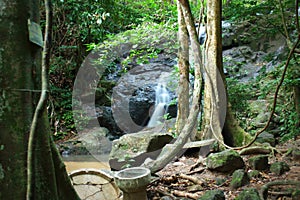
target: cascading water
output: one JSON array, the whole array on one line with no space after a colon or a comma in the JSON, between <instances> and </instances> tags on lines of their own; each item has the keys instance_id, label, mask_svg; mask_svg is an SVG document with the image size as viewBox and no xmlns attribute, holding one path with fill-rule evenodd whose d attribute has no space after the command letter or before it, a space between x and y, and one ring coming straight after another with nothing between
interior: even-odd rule
<instances>
[{"instance_id":1,"label":"cascading water","mask_svg":"<svg viewBox=\"0 0 300 200\"><path fill-rule=\"evenodd\" d=\"M147 126L149 127L153 127L157 125L162 121L163 117L166 112L171 99L170 95L164 84L159 84L156 86L155 93L156 97L155 98L155 106L154 111L149 121Z\"/></svg>"}]
</instances>

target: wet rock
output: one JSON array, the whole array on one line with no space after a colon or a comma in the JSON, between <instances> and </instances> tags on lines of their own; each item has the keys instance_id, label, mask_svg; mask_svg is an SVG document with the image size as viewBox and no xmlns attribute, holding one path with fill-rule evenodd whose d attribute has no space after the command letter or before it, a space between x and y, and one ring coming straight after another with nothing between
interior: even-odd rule
<instances>
[{"instance_id":1,"label":"wet rock","mask_svg":"<svg viewBox=\"0 0 300 200\"><path fill-rule=\"evenodd\" d=\"M107 128L109 131L112 139L114 139L120 137L122 134L123 136L123 131L119 128L115 121L113 117L112 109L110 107L104 106L97 106L96 109L96 116L100 126L103 127Z\"/></svg>"},{"instance_id":2,"label":"wet rock","mask_svg":"<svg viewBox=\"0 0 300 200\"><path fill-rule=\"evenodd\" d=\"M217 171L222 172L233 172L234 170L244 168L245 165L243 160L239 154L236 151L232 150L227 150L217 153L210 154L207 158L206 163L208 169Z\"/></svg>"},{"instance_id":3,"label":"wet rock","mask_svg":"<svg viewBox=\"0 0 300 200\"><path fill-rule=\"evenodd\" d=\"M235 171L234 172L232 176L232 180L230 184L230 186L232 189L236 189L242 186L249 184L250 180L247 173L242 169L239 169Z\"/></svg>"},{"instance_id":4,"label":"wet rock","mask_svg":"<svg viewBox=\"0 0 300 200\"><path fill-rule=\"evenodd\" d=\"M125 166L132 166L130 167L140 166L148 158L155 159L159 154L162 148L173 140L173 137L169 133L155 132L152 130L145 130L137 133L127 134L121 137L117 140L113 140L112 150L110 154L109 163L112 169L119 170Z\"/></svg>"},{"instance_id":5,"label":"wet rock","mask_svg":"<svg viewBox=\"0 0 300 200\"><path fill-rule=\"evenodd\" d=\"M135 90L130 98L129 103L129 112L132 119L136 124L142 126L146 126L154 110L155 106L156 93L155 90L157 84L150 84L137 88L139 89ZM175 105L171 105L173 106L166 105L165 108L169 118L173 118L176 117L177 113L177 106ZM168 90L170 97L171 100L175 99L176 97L174 93Z\"/></svg>"},{"instance_id":6,"label":"wet rock","mask_svg":"<svg viewBox=\"0 0 300 200\"><path fill-rule=\"evenodd\" d=\"M129 133L133 133L141 131L147 124L151 112L154 108L155 98L155 94L153 86L155 86L159 83L165 83L169 91L175 91L176 87L168 87L170 83L171 84L175 84L171 74L172 70L171 66L161 63L157 63L153 61L153 63L145 64L142 66L137 66L131 70L121 77L117 85L113 88L112 103L112 110L114 114L114 118L117 124L123 132Z\"/></svg>"},{"instance_id":7,"label":"wet rock","mask_svg":"<svg viewBox=\"0 0 300 200\"><path fill-rule=\"evenodd\" d=\"M205 192L204 195L199 198L199 200L225 200L225 196L223 191L221 190L217 190L217 189L215 190L210 190Z\"/></svg>"},{"instance_id":8,"label":"wet rock","mask_svg":"<svg viewBox=\"0 0 300 200\"><path fill-rule=\"evenodd\" d=\"M137 88L139 89L135 90L130 98L129 103L129 112L132 119L136 124L142 126L146 126L148 121L149 121L150 115L150 110L154 109L155 103L155 86L154 84L150 84Z\"/></svg>"},{"instance_id":9,"label":"wet rock","mask_svg":"<svg viewBox=\"0 0 300 200\"><path fill-rule=\"evenodd\" d=\"M290 170L289 166L284 162L276 162L272 164L271 163L270 170L271 172L277 175L281 175L286 172Z\"/></svg>"},{"instance_id":10,"label":"wet rock","mask_svg":"<svg viewBox=\"0 0 300 200\"><path fill-rule=\"evenodd\" d=\"M252 169L257 170L264 170L268 169L269 165L268 164L268 156L266 155L258 155L260 156L255 156L249 159L249 164Z\"/></svg>"},{"instance_id":11,"label":"wet rock","mask_svg":"<svg viewBox=\"0 0 300 200\"><path fill-rule=\"evenodd\" d=\"M259 196L258 190L254 188L248 188L244 190L236 197L236 200L261 200Z\"/></svg>"}]
</instances>

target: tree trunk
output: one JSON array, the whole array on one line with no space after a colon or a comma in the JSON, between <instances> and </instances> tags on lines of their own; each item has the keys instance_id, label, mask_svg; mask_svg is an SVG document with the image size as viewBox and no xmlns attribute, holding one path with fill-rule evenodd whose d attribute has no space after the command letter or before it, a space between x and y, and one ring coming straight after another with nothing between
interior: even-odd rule
<instances>
[{"instance_id":1,"label":"tree trunk","mask_svg":"<svg viewBox=\"0 0 300 200\"><path fill-rule=\"evenodd\" d=\"M32 22L39 24L39 1L11 0L1 0L0 25L0 68L1 72L0 79L0 128L1 132L0 137L0 182L1 186L0 199L26 199L27 175L26 171L27 155L27 146L29 133L35 106L40 93L41 55L41 47L29 41L28 18ZM34 180L32 181L33 193L30 198L38 200L53 199L61 200L68 199L79 199L71 184L63 164L51 138L46 110L45 107L42 116L38 119L37 130L37 134L34 140L33 176Z\"/></svg>"},{"instance_id":2,"label":"tree trunk","mask_svg":"<svg viewBox=\"0 0 300 200\"><path fill-rule=\"evenodd\" d=\"M222 4L221 0L209 0L207 3L207 35L205 59L206 62L205 67L206 71L205 82L204 106L203 133L200 137L206 139L215 137L221 142L226 142L224 143L230 146L241 146L250 139L248 135L239 125L231 110L230 105L227 101L227 93L225 76L223 71L222 58L222 49L221 26L221 12Z\"/></svg>"},{"instance_id":3,"label":"tree trunk","mask_svg":"<svg viewBox=\"0 0 300 200\"><path fill-rule=\"evenodd\" d=\"M193 20L188 0L180 0L177 5L181 11L184 17L185 22L190 38L192 50L194 56L195 64L195 77L193 95L193 99L190 111L188 117L180 135L177 138L174 144L169 144L164 147L156 160L148 163L143 164L150 169L152 173L153 173L161 169L165 166L177 156L181 152L184 145L188 140L189 138L193 137L193 133L198 121L198 117L200 106L199 101L200 103L200 98L202 78L200 68L202 65L200 46L199 44L195 26Z\"/></svg>"},{"instance_id":4,"label":"tree trunk","mask_svg":"<svg viewBox=\"0 0 300 200\"><path fill-rule=\"evenodd\" d=\"M205 60L205 73L206 71L205 79L204 112L204 124L205 126L203 138L208 139L215 137L223 141L222 130L225 119L226 113L227 98L226 93L224 82L223 68L222 63L222 51L221 28L221 0L209 0L207 3L207 34Z\"/></svg>"},{"instance_id":5,"label":"tree trunk","mask_svg":"<svg viewBox=\"0 0 300 200\"><path fill-rule=\"evenodd\" d=\"M180 44L178 55L179 78L178 95L178 108L176 126L176 131L178 135L179 135L188 117L189 111L189 46L188 33L184 18L179 2L177 2L178 16L178 22L179 26L178 35L179 44Z\"/></svg>"}]
</instances>

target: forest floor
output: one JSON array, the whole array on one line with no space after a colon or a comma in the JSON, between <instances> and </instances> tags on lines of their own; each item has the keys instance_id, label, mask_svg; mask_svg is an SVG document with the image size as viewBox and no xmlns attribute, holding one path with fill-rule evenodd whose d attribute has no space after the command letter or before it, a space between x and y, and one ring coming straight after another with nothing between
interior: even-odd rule
<instances>
[{"instance_id":1,"label":"forest floor","mask_svg":"<svg viewBox=\"0 0 300 200\"><path fill-rule=\"evenodd\" d=\"M300 136L295 140L289 141L283 144L279 144L275 146L276 152L275 152L269 156L269 165L277 161L282 161L288 164L290 168L290 170L282 175L278 176L268 170L260 171L260 175L255 178L251 178L248 185L235 189L230 189L231 174L223 174L206 169L204 159L199 158L198 153L192 152L188 152L183 156L177 160L169 164L162 170L158 173L159 177L151 183L147 190L149 199L157 200L162 199L166 200L179 199L198 199L207 191L216 189L221 190L224 192L226 200L231 200L236 198L240 192L247 188L256 188L259 192L262 186L270 182L286 180L300 181L300 158L287 154L291 149L300 149ZM289 185L277 185L273 188L269 188L268 199L292 199L289 189L296 187ZM246 155L242 157L246 165L245 171L250 173L251 169L247 160L254 155Z\"/></svg>"}]
</instances>

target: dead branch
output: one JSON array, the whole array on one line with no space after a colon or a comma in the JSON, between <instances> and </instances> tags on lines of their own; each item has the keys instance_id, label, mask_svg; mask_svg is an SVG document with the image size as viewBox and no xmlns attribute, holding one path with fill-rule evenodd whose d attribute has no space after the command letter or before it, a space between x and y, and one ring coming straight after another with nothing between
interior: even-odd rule
<instances>
[{"instance_id":1,"label":"dead branch","mask_svg":"<svg viewBox=\"0 0 300 200\"><path fill-rule=\"evenodd\" d=\"M204 184L203 181L193 176L191 176L184 174L179 174L179 176L177 177L188 180L194 183L195 184L199 185L203 185Z\"/></svg>"},{"instance_id":2,"label":"dead branch","mask_svg":"<svg viewBox=\"0 0 300 200\"><path fill-rule=\"evenodd\" d=\"M197 200L197 199L201 198L199 197L201 196L195 193L191 193L183 191L175 190L171 192L173 193L172 194L179 197L183 197Z\"/></svg>"}]
</instances>

